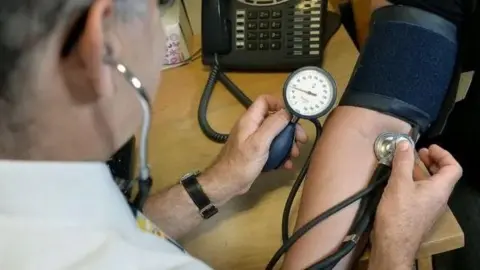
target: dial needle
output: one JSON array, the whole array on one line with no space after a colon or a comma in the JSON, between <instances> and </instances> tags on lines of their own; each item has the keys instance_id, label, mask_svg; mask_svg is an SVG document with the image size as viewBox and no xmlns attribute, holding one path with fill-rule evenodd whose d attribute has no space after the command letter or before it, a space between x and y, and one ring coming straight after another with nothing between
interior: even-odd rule
<instances>
[{"instance_id":1,"label":"dial needle","mask_svg":"<svg viewBox=\"0 0 480 270\"><path fill-rule=\"evenodd\" d=\"M308 91L294 87L292 87L296 90L302 92L315 97L318 95L310 91Z\"/></svg>"}]
</instances>

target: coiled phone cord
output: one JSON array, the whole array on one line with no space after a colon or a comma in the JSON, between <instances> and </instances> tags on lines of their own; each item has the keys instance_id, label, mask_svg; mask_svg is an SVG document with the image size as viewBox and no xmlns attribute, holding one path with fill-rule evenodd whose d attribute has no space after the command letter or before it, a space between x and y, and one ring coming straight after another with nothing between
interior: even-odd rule
<instances>
[{"instance_id":1,"label":"coiled phone cord","mask_svg":"<svg viewBox=\"0 0 480 270\"><path fill-rule=\"evenodd\" d=\"M336 213L360 199L365 198L361 203L348 237L341 247L332 255L314 264L306 269L331 269L344 257L354 249L360 237L363 233L367 232L373 221L377 206L383 190L378 188L385 186L390 174L390 167L380 164L372 177L372 181L368 187L354 195L346 199L313 219L293 233L289 238L289 232L288 223L292 206L296 195L304 180L309 167L311 157L317 142L322 132L322 127L320 123L316 118L310 121L316 126L316 135L313 146L302 169L293 185L286 201L282 217L282 236L283 244L270 261L265 269L272 269L279 260L291 247L297 241L310 230L320 223ZM228 91L247 109L253 102L220 70L218 61L212 68L200 101L198 112L198 119L202 132L211 140L218 143L225 143L228 139L229 134L223 134L215 131L209 123L207 117L208 105L215 86L218 81L222 82ZM368 196L374 191L376 191L372 196Z\"/></svg>"},{"instance_id":2,"label":"coiled phone cord","mask_svg":"<svg viewBox=\"0 0 480 270\"><path fill-rule=\"evenodd\" d=\"M219 80L223 83L229 92L247 109L253 102L221 71L219 65L215 64L212 68L201 98L200 103L198 110L198 119L200 127L205 135L210 139L215 142L220 143L225 143L228 139L229 135L220 133L215 131L211 126L208 121L207 116L208 105L213 92L214 87Z\"/></svg>"},{"instance_id":3,"label":"coiled phone cord","mask_svg":"<svg viewBox=\"0 0 480 270\"><path fill-rule=\"evenodd\" d=\"M198 112L198 121L203 132L210 140L220 143L225 143L228 139L229 134L223 134L215 131L210 125L207 118L208 105L217 81L222 82L228 91L247 109L253 102L244 94L242 90L237 87L220 69L219 65L215 64L212 68L200 101ZM284 242L287 241L289 231L288 224L293 203L297 193L301 186L308 170L312 154L317 142L321 135L322 131L322 126L318 119L311 119L310 121L315 125L316 133L314 141L310 152L303 167L294 183L286 201L282 217L282 238Z\"/></svg>"}]
</instances>

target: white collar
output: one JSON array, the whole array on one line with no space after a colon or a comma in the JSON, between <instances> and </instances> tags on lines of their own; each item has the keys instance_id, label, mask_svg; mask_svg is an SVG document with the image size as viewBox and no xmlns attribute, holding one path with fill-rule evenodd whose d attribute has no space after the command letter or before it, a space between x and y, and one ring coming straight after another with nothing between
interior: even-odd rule
<instances>
[{"instance_id":1,"label":"white collar","mask_svg":"<svg viewBox=\"0 0 480 270\"><path fill-rule=\"evenodd\" d=\"M94 229L108 229L127 232L136 229L134 217L123 196L113 181L109 168L106 164L98 162L41 162L19 161L0 161L0 216L13 216L27 221L32 220L56 224L87 227Z\"/></svg>"}]
</instances>

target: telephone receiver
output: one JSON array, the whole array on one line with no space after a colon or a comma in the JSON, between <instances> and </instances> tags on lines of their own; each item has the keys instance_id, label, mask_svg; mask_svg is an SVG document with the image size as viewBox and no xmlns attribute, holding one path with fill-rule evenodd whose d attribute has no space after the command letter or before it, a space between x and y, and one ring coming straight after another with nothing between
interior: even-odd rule
<instances>
[{"instance_id":1,"label":"telephone receiver","mask_svg":"<svg viewBox=\"0 0 480 270\"><path fill-rule=\"evenodd\" d=\"M231 49L230 39L231 33L231 22L227 15L228 15L228 9L230 1L222 0L210 0L206 1L202 0L202 49L203 53L212 54L228 54Z\"/></svg>"}]
</instances>

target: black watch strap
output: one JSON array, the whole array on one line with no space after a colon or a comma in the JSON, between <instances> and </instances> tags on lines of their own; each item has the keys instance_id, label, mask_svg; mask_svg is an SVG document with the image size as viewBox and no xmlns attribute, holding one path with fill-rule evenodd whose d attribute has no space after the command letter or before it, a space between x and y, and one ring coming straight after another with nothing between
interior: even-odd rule
<instances>
[{"instance_id":1,"label":"black watch strap","mask_svg":"<svg viewBox=\"0 0 480 270\"><path fill-rule=\"evenodd\" d=\"M202 218L207 219L213 216L218 213L218 209L212 203L209 198L205 193L202 188L197 179L198 174L200 173L191 173L186 175L181 179L181 183L192 200L198 208L200 214Z\"/></svg>"}]
</instances>

